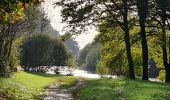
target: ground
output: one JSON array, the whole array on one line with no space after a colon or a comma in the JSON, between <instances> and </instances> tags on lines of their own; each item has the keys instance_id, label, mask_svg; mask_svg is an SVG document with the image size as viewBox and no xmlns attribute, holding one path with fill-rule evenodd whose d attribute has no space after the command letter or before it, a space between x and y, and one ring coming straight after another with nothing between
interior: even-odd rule
<instances>
[{"instance_id":1,"label":"ground","mask_svg":"<svg viewBox=\"0 0 170 100\"><path fill-rule=\"evenodd\" d=\"M54 84L49 85L48 88L43 91L39 99L42 100L74 100L74 98L72 94L72 93L78 89L83 85L84 85L86 81L84 79L80 78L79 77L77 84L74 85L66 88L62 88L57 84L56 83Z\"/></svg>"},{"instance_id":2,"label":"ground","mask_svg":"<svg viewBox=\"0 0 170 100\"><path fill-rule=\"evenodd\" d=\"M120 79L98 79L96 80L91 80L89 81L82 87L74 93L74 97L76 97L76 100L80 99L81 100L170 100L170 85L165 83L150 82L146 81L138 80Z\"/></svg>"},{"instance_id":3,"label":"ground","mask_svg":"<svg viewBox=\"0 0 170 100\"><path fill-rule=\"evenodd\" d=\"M170 84L163 83L153 82L138 80L131 80L123 78L119 79L120 78L114 79L109 78L105 79L86 79L78 77L68 76L53 75L41 73L40 73L17 72L15 75L10 78L1 78L0 81L0 100L29 100L36 99L41 100L39 99L48 100L67 100L71 99L78 100L170 100ZM53 99L56 98L58 99Z\"/></svg>"},{"instance_id":4,"label":"ground","mask_svg":"<svg viewBox=\"0 0 170 100\"><path fill-rule=\"evenodd\" d=\"M17 72L19 73L15 73L12 77L7 79L5 78L1 78L0 81L0 99L4 100L4 95L8 100L12 100L14 99L19 100L17 99L27 100L34 99L38 97L40 92L50 84L52 83L56 83L62 87L68 87L72 85L76 84L77 80L77 78L70 76L63 76L53 75L41 73L33 73L21 72ZM2 94L3 96L1 96Z\"/></svg>"}]
</instances>

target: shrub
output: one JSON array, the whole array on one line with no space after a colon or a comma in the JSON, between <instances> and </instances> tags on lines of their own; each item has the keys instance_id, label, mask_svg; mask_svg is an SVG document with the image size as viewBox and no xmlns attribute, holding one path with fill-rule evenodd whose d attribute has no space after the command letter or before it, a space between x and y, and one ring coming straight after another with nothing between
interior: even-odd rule
<instances>
[{"instance_id":1,"label":"shrub","mask_svg":"<svg viewBox=\"0 0 170 100\"><path fill-rule=\"evenodd\" d=\"M161 70L159 73L158 79L162 81L165 81L165 70Z\"/></svg>"}]
</instances>

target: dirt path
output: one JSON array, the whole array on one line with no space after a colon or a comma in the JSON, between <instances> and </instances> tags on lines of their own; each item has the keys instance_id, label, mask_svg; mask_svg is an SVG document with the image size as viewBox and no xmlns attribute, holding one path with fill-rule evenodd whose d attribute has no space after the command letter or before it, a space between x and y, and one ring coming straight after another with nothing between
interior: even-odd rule
<instances>
[{"instance_id":1,"label":"dirt path","mask_svg":"<svg viewBox=\"0 0 170 100\"><path fill-rule=\"evenodd\" d=\"M49 85L49 86L46 90L45 88L45 92L43 92L40 98L42 100L73 100L73 97L71 93L77 89L84 84L85 84L85 81L81 79L79 79L77 84L76 85L66 89L64 89L58 88L60 87L56 84L53 84Z\"/></svg>"}]
</instances>

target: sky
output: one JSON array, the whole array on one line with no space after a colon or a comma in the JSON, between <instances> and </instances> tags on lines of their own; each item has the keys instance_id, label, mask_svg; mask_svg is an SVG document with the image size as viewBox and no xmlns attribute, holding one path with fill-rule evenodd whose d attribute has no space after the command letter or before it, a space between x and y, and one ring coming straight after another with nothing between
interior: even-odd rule
<instances>
[{"instance_id":1,"label":"sky","mask_svg":"<svg viewBox=\"0 0 170 100\"><path fill-rule=\"evenodd\" d=\"M56 1L60 1L58 0L44 0L46 1L42 3L42 7L45 11L47 15L47 16L50 20L51 26L58 31L60 31L58 32L62 35L65 33L62 31L63 27L67 24L62 23L61 20L62 22L61 11L61 7L54 7L54 2ZM98 32L94 29L90 29L92 30L88 30L88 32L84 33L83 35L83 33L77 36L74 36L76 41L77 41L80 48L81 49L87 44L92 42L94 38L97 34Z\"/></svg>"}]
</instances>

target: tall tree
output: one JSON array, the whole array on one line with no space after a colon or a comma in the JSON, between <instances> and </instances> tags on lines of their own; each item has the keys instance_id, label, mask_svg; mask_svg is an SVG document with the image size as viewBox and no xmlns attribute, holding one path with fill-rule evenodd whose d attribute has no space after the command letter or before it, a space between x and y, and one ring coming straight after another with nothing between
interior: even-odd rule
<instances>
[{"instance_id":1,"label":"tall tree","mask_svg":"<svg viewBox=\"0 0 170 100\"><path fill-rule=\"evenodd\" d=\"M16 37L17 29L18 25L15 24L23 20L24 16L24 11L25 9L34 5L40 4L41 1L39 0L27 0L29 1L21 0L1 0L0 7L0 76L3 77L8 77L10 73L11 72L6 71L7 62L9 59L10 54L11 50L12 43L14 39L15 35Z\"/></svg>"},{"instance_id":2,"label":"tall tree","mask_svg":"<svg viewBox=\"0 0 170 100\"><path fill-rule=\"evenodd\" d=\"M123 18L123 22L125 35L124 38L125 38L126 50L127 54L126 52L127 55L129 67L129 77L133 79L135 78L134 69L132 58L131 51L130 41L129 34L129 28L128 24L129 26L128 21L128 4L127 0L123 0L123 7L124 11Z\"/></svg>"},{"instance_id":3,"label":"tall tree","mask_svg":"<svg viewBox=\"0 0 170 100\"><path fill-rule=\"evenodd\" d=\"M141 31L140 32L141 37L142 41L141 39L142 46L142 50L143 64L143 75L142 79L144 80L148 80L148 48L146 36L146 29L145 24L148 13L148 1L150 0L137 0L137 6L139 18L139 22Z\"/></svg>"},{"instance_id":4,"label":"tall tree","mask_svg":"<svg viewBox=\"0 0 170 100\"><path fill-rule=\"evenodd\" d=\"M170 55L167 50L167 46L169 46L170 48L170 45L168 41L167 42L168 38L167 33L167 28L169 21L168 21L170 17L169 16L167 12L169 12L170 9L169 8L170 2L167 0L156 0L156 7L158 8L158 12L157 10L156 12L158 16L155 17L155 20L156 18L158 22L161 30L161 44L163 55L163 64L165 67L166 74L165 81L166 82L170 82L170 59L169 57L169 62L168 59L168 54L169 56L170 57ZM159 27L158 28L159 30Z\"/></svg>"},{"instance_id":5,"label":"tall tree","mask_svg":"<svg viewBox=\"0 0 170 100\"><path fill-rule=\"evenodd\" d=\"M92 0L82 1L82 0L66 2L65 0L61 0L60 2L57 2L57 4L63 7L62 13L63 19L63 21L68 22L69 26L68 24L69 28L71 26L74 31L72 32L75 32L75 29L82 31L80 30L87 28L83 26L87 26L90 24L95 24L95 20L97 23L97 24L105 20L110 20L108 19L113 18L112 23L116 23L121 26L121 27L124 31L124 38L126 46L126 52L128 60L129 70L129 78L135 79L133 64L131 53L131 50L129 36L129 30L128 13L128 9L131 3L130 0L113 0L105 1L101 0L97 1L90 1ZM79 27L81 28L76 28Z\"/></svg>"}]
</instances>

